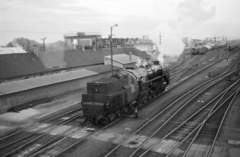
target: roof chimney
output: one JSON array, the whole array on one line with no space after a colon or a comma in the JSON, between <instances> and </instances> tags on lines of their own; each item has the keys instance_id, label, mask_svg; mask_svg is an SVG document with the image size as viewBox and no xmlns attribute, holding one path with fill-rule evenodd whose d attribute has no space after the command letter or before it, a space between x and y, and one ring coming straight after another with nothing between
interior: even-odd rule
<instances>
[{"instance_id":1,"label":"roof chimney","mask_svg":"<svg viewBox=\"0 0 240 157\"><path fill-rule=\"evenodd\" d=\"M38 56L39 54L39 49L38 45L33 45L33 53Z\"/></svg>"},{"instance_id":2,"label":"roof chimney","mask_svg":"<svg viewBox=\"0 0 240 157\"><path fill-rule=\"evenodd\" d=\"M129 61L132 62L132 52L129 52Z\"/></svg>"}]
</instances>

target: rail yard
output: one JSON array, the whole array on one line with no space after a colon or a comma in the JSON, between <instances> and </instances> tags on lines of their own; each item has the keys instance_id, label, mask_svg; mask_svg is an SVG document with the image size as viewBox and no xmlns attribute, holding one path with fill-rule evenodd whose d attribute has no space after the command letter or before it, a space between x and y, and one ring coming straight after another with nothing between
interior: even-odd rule
<instances>
[{"instance_id":1,"label":"rail yard","mask_svg":"<svg viewBox=\"0 0 240 157\"><path fill-rule=\"evenodd\" d=\"M97 125L86 119L83 111L81 95L87 93L87 89L74 92L38 106L32 107L33 110L38 111L35 115L27 117L23 120L12 120L8 117L17 117L18 113L6 113L0 116L3 132L0 138L0 156L6 157L10 156L29 157L39 156L43 157L66 156L74 157L78 156L85 157L101 157L152 156L200 156L226 156L237 157L240 152L239 144L240 142L239 113L240 109L239 105L240 101L240 53L238 49L227 51L222 48L209 51L204 55L194 55L181 61L175 63L169 67L170 73L170 81L164 92L158 92L147 97L147 101L142 101L140 106L130 107L126 110L123 108L115 112L112 120L110 117L104 125ZM63 108L57 109L51 106L60 106ZM152 80L158 80L158 76L156 78ZM133 111L137 107L138 111ZM19 123L17 127L12 127Z\"/></svg>"},{"instance_id":2,"label":"rail yard","mask_svg":"<svg viewBox=\"0 0 240 157\"><path fill-rule=\"evenodd\" d=\"M167 0L67 0L0 0L0 157L240 157L240 9L240 1L236 0Z\"/></svg>"}]
</instances>

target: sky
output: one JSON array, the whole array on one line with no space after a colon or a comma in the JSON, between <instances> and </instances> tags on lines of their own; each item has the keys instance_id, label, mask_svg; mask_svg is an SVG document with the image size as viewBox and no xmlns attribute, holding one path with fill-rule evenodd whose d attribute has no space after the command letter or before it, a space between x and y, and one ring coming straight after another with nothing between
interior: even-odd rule
<instances>
[{"instance_id":1,"label":"sky","mask_svg":"<svg viewBox=\"0 0 240 157\"><path fill-rule=\"evenodd\" d=\"M63 39L64 34L69 32L92 31L101 31L103 37L107 37L110 33L110 27L117 23L119 25L113 29L114 37L139 37L146 35L156 43L161 53L169 55L176 55L181 53L184 46L182 42L183 37L204 39L205 37L222 36L227 36L232 38L236 38L240 37L240 0L0 0L0 45L4 45L16 38L22 37L31 39L41 43L41 38L47 37L46 43L54 42ZM159 43L159 35L161 31L161 46Z\"/></svg>"}]
</instances>

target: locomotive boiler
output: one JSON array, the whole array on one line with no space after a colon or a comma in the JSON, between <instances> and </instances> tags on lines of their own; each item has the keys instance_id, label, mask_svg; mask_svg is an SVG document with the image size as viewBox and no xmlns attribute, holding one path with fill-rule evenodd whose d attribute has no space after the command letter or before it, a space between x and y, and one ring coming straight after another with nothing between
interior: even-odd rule
<instances>
[{"instance_id":1,"label":"locomotive boiler","mask_svg":"<svg viewBox=\"0 0 240 157\"><path fill-rule=\"evenodd\" d=\"M107 78L103 78L87 83L87 94L82 94L82 103L83 113L85 116L91 123L101 125L105 125L113 121L118 118L131 112L135 109L147 104L147 102L156 97L165 90L170 81L169 75L169 71L162 68L158 61L156 61L151 65L143 66L136 68L127 68Z\"/></svg>"}]
</instances>

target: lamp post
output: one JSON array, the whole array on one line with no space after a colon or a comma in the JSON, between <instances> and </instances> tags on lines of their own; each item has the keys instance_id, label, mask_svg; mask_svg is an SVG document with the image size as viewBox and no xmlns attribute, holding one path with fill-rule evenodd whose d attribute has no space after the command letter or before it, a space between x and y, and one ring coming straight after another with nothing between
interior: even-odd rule
<instances>
[{"instance_id":1,"label":"lamp post","mask_svg":"<svg viewBox=\"0 0 240 157\"><path fill-rule=\"evenodd\" d=\"M112 38L112 33L113 27L117 26L115 27L119 26L116 24L110 27L111 34L110 37L111 51L111 73L113 76L113 51Z\"/></svg>"},{"instance_id":2,"label":"lamp post","mask_svg":"<svg viewBox=\"0 0 240 157\"><path fill-rule=\"evenodd\" d=\"M43 51L45 51L45 44L46 36L45 38L41 38L42 41L43 39Z\"/></svg>"}]
</instances>

